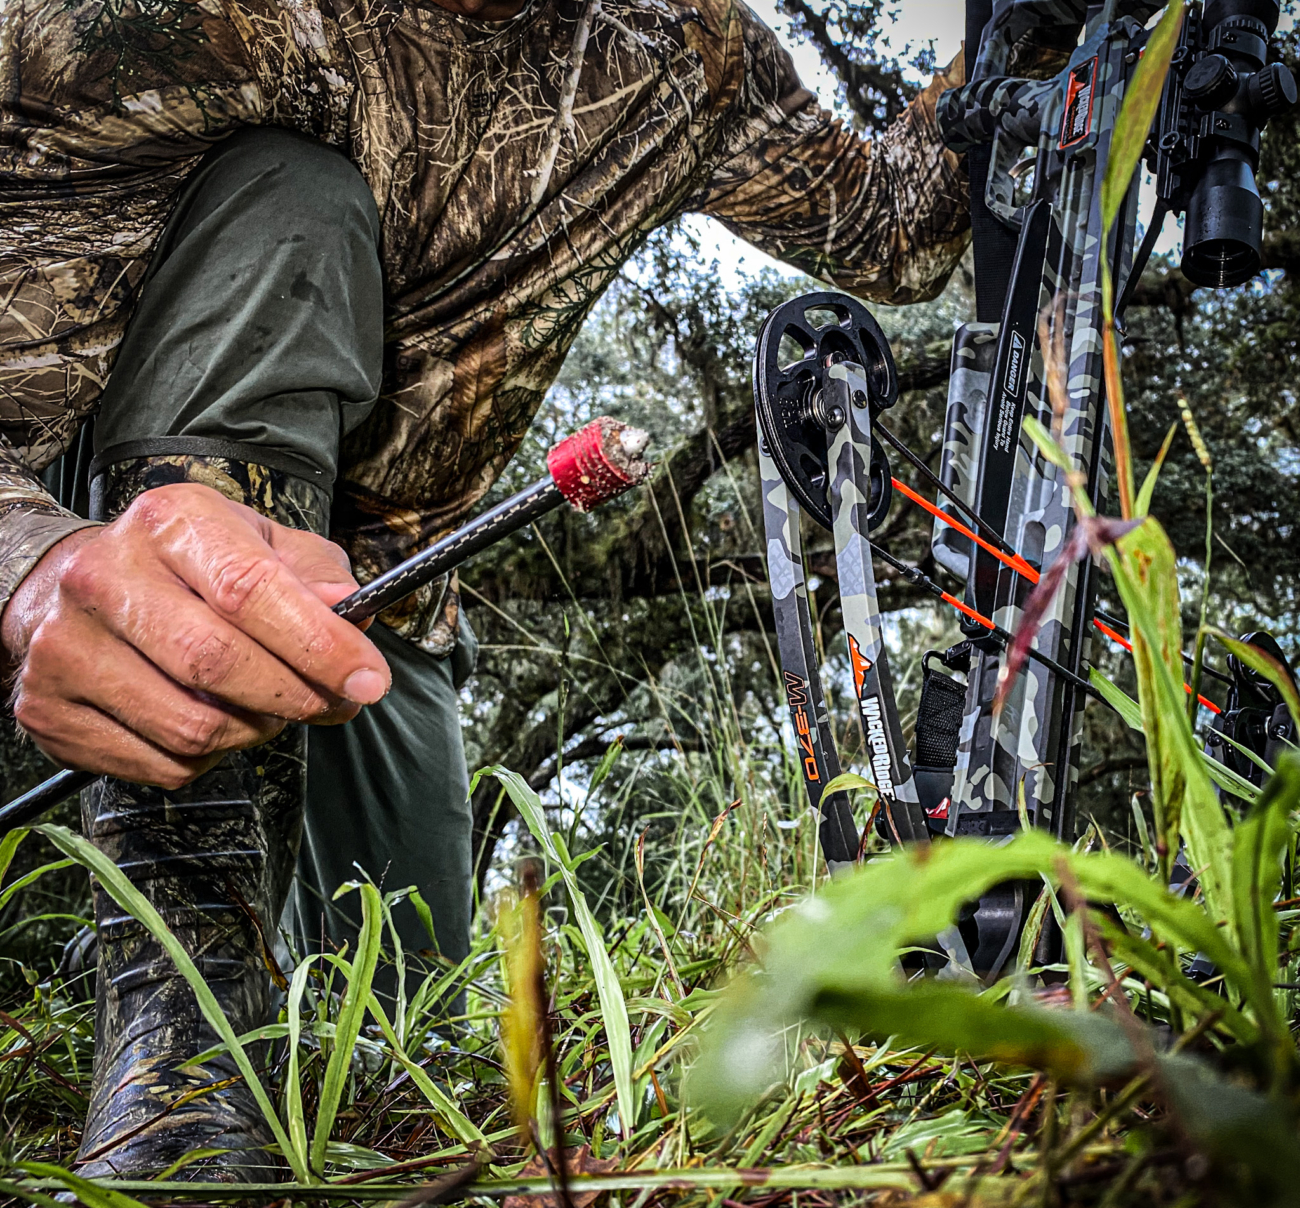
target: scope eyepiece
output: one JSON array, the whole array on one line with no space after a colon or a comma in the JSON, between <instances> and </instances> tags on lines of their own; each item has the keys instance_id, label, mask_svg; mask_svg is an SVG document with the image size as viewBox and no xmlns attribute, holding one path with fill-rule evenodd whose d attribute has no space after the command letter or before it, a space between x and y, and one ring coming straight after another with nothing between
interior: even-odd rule
<instances>
[{"instance_id":1,"label":"scope eyepiece","mask_svg":"<svg viewBox=\"0 0 1300 1208\"><path fill-rule=\"evenodd\" d=\"M1278 0L1207 0L1198 34L1199 50L1183 78L1183 93L1199 115L1199 162L1190 173L1195 179L1187 198L1182 273L1196 285L1220 287L1239 285L1260 270L1264 210L1256 182L1260 133L1269 118L1294 106L1297 88L1289 70L1281 63L1265 65L1269 38L1276 29L1280 15Z\"/></svg>"}]
</instances>

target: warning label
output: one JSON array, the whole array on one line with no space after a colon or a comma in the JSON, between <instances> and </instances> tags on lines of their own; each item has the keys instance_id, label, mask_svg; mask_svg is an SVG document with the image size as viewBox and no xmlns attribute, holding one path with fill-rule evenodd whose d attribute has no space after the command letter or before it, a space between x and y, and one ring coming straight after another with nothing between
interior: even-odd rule
<instances>
[{"instance_id":1,"label":"warning label","mask_svg":"<svg viewBox=\"0 0 1300 1208\"><path fill-rule=\"evenodd\" d=\"M1071 69L1067 82L1066 101L1059 144L1059 149L1063 150L1083 140L1091 131L1094 95L1095 91L1094 85L1098 66L1098 58L1094 58Z\"/></svg>"}]
</instances>

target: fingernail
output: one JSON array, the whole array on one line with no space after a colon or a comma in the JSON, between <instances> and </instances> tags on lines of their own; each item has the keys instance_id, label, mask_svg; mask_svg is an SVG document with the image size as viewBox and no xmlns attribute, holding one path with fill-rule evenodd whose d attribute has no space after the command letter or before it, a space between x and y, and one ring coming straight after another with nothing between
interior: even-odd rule
<instances>
[{"instance_id":1,"label":"fingernail","mask_svg":"<svg viewBox=\"0 0 1300 1208\"><path fill-rule=\"evenodd\" d=\"M365 705L375 703L383 697L388 689L387 679L378 671L370 669L364 669L353 672L346 680L344 686L344 695L352 702Z\"/></svg>"}]
</instances>

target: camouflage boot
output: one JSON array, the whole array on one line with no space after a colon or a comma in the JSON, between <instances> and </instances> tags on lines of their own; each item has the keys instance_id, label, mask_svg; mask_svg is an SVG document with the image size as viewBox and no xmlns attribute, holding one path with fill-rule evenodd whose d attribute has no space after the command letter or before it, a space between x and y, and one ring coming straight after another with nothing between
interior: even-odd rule
<instances>
[{"instance_id":1,"label":"camouflage boot","mask_svg":"<svg viewBox=\"0 0 1300 1208\"><path fill-rule=\"evenodd\" d=\"M193 960L238 1035L270 1022L273 1007L268 951L291 876L300 827L305 744L302 727L294 727L263 748L232 756L186 789L173 793L102 779L82 797L84 830L152 903ZM91 1102L79 1152L79 1173L89 1176L156 1174L198 1150L225 1151L183 1166L177 1178L263 1182L279 1179L282 1163L262 1150L272 1136L254 1097L228 1053L182 1070L180 1064L220 1042L201 1014L195 994L156 939L96 883L94 897L99 953L95 1025L96 1047Z\"/></svg>"},{"instance_id":2,"label":"camouflage boot","mask_svg":"<svg viewBox=\"0 0 1300 1208\"><path fill-rule=\"evenodd\" d=\"M83 831L151 902L195 963L237 1036L272 1021L271 949L292 878L301 835L306 777L306 727L292 725L265 746L231 755L188 787L174 793L103 778L82 795ZM154 1175L184 1161L173 1178L263 1183L283 1177L283 1162L263 1149L273 1136L250 1089L228 1053L182 1069L182 1064L220 1042L200 1012L195 994L156 939L96 882L93 897L98 940L94 1073L90 1105L78 1157L78 1173L91 1177ZM282 521L324 520L305 487L254 466L178 457L154 458L112 467L99 479L101 515L114 516L142 489L173 481L202 480ZM252 1046L254 1066L264 1063L266 1046Z\"/></svg>"}]
</instances>

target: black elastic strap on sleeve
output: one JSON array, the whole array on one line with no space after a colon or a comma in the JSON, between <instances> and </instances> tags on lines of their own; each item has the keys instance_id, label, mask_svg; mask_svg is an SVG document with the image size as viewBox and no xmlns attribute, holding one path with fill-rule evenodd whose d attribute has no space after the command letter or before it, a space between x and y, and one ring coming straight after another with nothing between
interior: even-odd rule
<instances>
[{"instance_id":1,"label":"black elastic strap on sleeve","mask_svg":"<svg viewBox=\"0 0 1300 1208\"><path fill-rule=\"evenodd\" d=\"M333 485L332 477L302 458L263 446L214 438L190 436L167 436L122 442L99 451L90 463L89 478L93 481L107 466L136 459L169 456L191 456L220 458L275 469L331 492Z\"/></svg>"}]
</instances>

